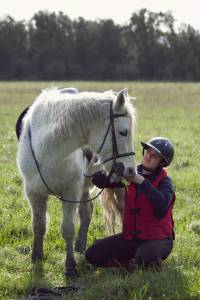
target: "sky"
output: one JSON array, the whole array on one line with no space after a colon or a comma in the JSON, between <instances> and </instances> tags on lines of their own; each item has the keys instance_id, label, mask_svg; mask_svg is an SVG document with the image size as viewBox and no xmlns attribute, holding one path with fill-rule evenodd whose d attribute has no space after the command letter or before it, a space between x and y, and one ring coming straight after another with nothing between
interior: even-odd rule
<instances>
[{"instance_id":1,"label":"sky","mask_svg":"<svg viewBox=\"0 0 200 300\"><path fill-rule=\"evenodd\" d=\"M62 11L69 16L72 20L76 19L80 16L88 20L108 19L109 18L113 19L117 23L123 25L128 23L133 12L136 12L142 8L146 8L154 12L164 12L171 11L176 21L176 28L180 27L181 23L189 24L199 31L200 29L200 0L194 0L187 1L179 0L104 0L33 0L31 1L27 0L0 0L0 19L4 18L7 15L9 15L18 21L25 20L30 20L33 15L40 10L47 10L50 12L55 12Z\"/></svg>"}]
</instances>

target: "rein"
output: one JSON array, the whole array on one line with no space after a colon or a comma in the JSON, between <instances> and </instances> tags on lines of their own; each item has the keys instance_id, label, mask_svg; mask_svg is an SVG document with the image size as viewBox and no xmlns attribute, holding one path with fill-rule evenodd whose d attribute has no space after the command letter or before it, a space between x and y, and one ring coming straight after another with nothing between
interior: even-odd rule
<instances>
[{"instance_id":1,"label":"rein","mask_svg":"<svg viewBox=\"0 0 200 300\"><path fill-rule=\"evenodd\" d=\"M67 200L62 197L58 195L54 192L52 190L48 185L43 176L40 169L37 159L36 159L32 144L32 139L30 125L29 127L28 134L29 138L29 142L32 155L37 168L37 169L42 181L49 192L54 196L63 202L76 203L80 203L93 201L95 199L103 192L103 189L95 196L94 197L87 200L82 201L82 200L79 201Z\"/></svg>"},{"instance_id":2,"label":"rein","mask_svg":"<svg viewBox=\"0 0 200 300\"><path fill-rule=\"evenodd\" d=\"M119 170L121 173L121 165L119 166L117 165L121 163L116 163L116 159L122 157L133 155L135 155L135 152L130 152L122 154L119 154L118 150L116 137L115 133L114 120L116 118L122 117L126 117L126 114L117 114L113 112L112 106L112 102L110 102L110 121L104 137L102 142L97 152L99 154L101 151L104 145L109 132L111 127L112 141L112 149L113 155L109 158L105 159L102 163L103 164L111 160L113 160L113 165L112 169L109 174L110 177L113 172L115 172ZM42 181L49 192L57 198L63 202L76 203L81 203L93 201L95 199L100 196L101 193L103 192L104 188L100 190L100 192L95 196L87 200L74 201L72 200L67 200L53 192L49 186L48 185L42 174L37 160L33 149L31 131L30 124L28 130L29 141L31 152L37 169ZM95 174L89 175L85 175L84 173L84 176L89 178L94 177Z\"/></svg>"},{"instance_id":3,"label":"rein","mask_svg":"<svg viewBox=\"0 0 200 300\"><path fill-rule=\"evenodd\" d=\"M104 145L110 129L111 127L112 141L112 150L113 156L104 160L102 163L103 164L111 160L113 160L114 165L116 163L116 159L119 158L127 156L135 155L135 152L131 152L120 154L119 154L117 145L117 141L115 133L114 120L115 119L121 117L126 117L126 114L118 114L113 112L112 103L111 101L110 104L110 121L106 132L103 140L97 152L99 154L101 151Z\"/></svg>"}]
</instances>

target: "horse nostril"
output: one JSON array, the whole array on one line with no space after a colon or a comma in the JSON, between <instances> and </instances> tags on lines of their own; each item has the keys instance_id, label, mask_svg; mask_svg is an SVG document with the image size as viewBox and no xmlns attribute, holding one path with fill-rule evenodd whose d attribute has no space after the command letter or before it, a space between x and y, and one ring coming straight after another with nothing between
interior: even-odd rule
<instances>
[{"instance_id":1,"label":"horse nostril","mask_svg":"<svg viewBox=\"0 0 200 300\"><path fill-rule=\"evenodd\" d=\"M127 171L127 175L129 176L134 175L135 171L133 168L128 168Z\"/></svg>"},{"instance_id":2,"label":"horse nostril","mask_svg":"<svg viewBox=\"0 0 200 300\"><path fill-rule=\"evenodd\" d=\"M124 168L125 170L123 163L119 162L117 163L115 163L112 168L112 171L118 175L118 176L122 176L124 173Z\"/></svg>"}]
</instances>

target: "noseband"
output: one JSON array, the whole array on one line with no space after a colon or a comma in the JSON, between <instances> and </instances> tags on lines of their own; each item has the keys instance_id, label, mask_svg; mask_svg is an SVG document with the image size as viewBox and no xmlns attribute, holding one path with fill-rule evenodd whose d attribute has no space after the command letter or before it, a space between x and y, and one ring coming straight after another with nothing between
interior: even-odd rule
<instances>
[{"instance_id":1,"label":"noseband","mask_svg":"<svg viewBox=\"0 0 200 300\"><path fill-rule=\"evenodd\" d=\"M114 121L117 118L121 117L125 117L128 115L124 114L117 114L113 112L112 103L111 101L110 103L110 121L106 132L102 142L97 152L99 154L101 151L104 145L110 129L111 127L112 143L112 155L111 157L104 160L103 163L103 164L111 160L113 160L113 165L117 164L116 163L116 159L119 158L128 156L135 155L135 152L131 152L120 154L119 154L117 145L117 141L115 132Z\"/></svg>"}]
</instances>

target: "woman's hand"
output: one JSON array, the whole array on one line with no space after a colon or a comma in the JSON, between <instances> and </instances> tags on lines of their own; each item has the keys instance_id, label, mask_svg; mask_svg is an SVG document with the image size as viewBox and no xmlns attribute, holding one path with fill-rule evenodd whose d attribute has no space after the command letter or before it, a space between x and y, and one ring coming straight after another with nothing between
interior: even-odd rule
<instances>
[{"instance_id":1,"label":"woman's hand","mask_svg":"<svg viewBox=\"0 0 200 300\"><path fill-rule=\"evenodd\" d=\"M142 184L142 182L146 179L144 177L139 174L136 174L136 175L132 177L128 177L128 181L132 183L138 184Z\"/></svg>"}]
</instances>

